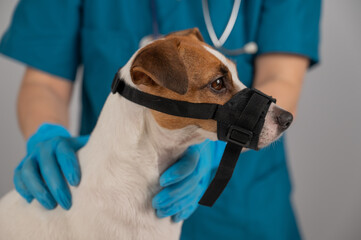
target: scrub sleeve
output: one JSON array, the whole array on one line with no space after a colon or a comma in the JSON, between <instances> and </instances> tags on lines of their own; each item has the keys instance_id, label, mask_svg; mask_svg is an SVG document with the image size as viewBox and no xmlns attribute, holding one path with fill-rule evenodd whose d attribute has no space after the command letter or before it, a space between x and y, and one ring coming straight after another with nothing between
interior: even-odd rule
<instances>
[{"instance_id":1,"label":"scrub sleeve","mask_svg":"<svg viewBox=\"0 0 361 240\"><path fill-rule=\"evenodd\" d=\"M259 48L258 55L269 53L288 53L301 55L310 59L310 66L312 66L319 61L318 51L319 41L319 25L321 6L321 0L265 0L263 4L262 11L260 18L258 36L256 41Z\"/></svg>"},{"instance_id":2,"label":"scrub sleeve","mask_svg":"<svg viewBox=\"0 0 361 240\"><path fill-rule=\"evenodd\" d=\"M75 79L77 68L80 63L79 35L81 12L81 0L21 0L18 4L12 18L12 23L3 36L0 45L0 53L23 63L31 67L71 81Z\"/></svg>"}]
</instances>

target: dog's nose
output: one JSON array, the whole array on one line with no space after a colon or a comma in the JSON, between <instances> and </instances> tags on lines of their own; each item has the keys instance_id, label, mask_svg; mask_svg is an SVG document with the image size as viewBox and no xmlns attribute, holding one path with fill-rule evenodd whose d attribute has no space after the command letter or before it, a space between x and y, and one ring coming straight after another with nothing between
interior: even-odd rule
<instances>
[{"instance_id":1,"label":"dog's nose","mask_svg":"<svg viewBox=\"0 0 361 240\"><path fill-rule=\"evenodd\" d=\"M286 130L291 124L293 120L293 115L290 113L286 111L284 111L278 116L277 117L277 121L280 127L284 130Z\"/></svg>"}]
</instances>

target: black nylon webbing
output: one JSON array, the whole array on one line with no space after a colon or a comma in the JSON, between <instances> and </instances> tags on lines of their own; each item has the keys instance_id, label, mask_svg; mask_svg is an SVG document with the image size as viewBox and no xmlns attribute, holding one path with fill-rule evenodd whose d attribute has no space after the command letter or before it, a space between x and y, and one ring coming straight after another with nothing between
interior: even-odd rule
<instances>
[{"instance_id":1,"label":"black nylon webbing","mask_svg":"<svg viewBox=\"0 0 361 240\"><path fill-rule=\"evenodd\" d=\"M233 175L234 169L238 160L240 154L242 150L242 147L233 143L228 142L218 168L215 176L202 197L199 202L199 204L210 207L212 206L222 193ZM241 126L251 131L254 129L258 122L259 118L263 113L265 108L264 106L269 102L269 100L256 93L254 93L244 109L236 123L237 126ZM253 106L263 106L257 108L256 112Z\"/></svg>"},{"instance_id":2,"label":"black nylon webbing","mask_svg":"<svg viewBox=\"0 0 361 240\"><path fill-rule=\"evenodd\" d=\"M253 131L254 128L258 122L258 121L260 117L264 111L265 107L264 107L269 101L269 99L267 99L256 93L254 93L251 97L244 110L240 116L236 124L241 126L246 129ZM256 108L254 106L260 106Z\"/></svg>"},{"instance_id":3,"label":"black nylon webbing","mask_svg":"<svg viewBox=\"0 0 361 240\"><path fill-rule=\"evenodd\" d=\"M233 143L227 143L226 147L215 176L202 197L199 202L200 205L208 206L211 207L222 193L225 188L233 175L234 169L238 160L240 154L243 148Z\"/></svg>"},{"instance_id":4,"label":"black nylon webbing","mask_svg":"<svg viewBox=\"0 0 361 240\"><path fill-rule=\"evenodd\" d=\"M124 97L130 101L148 108L164 113L176 116L200 119L214 119L215 113L220 105L215 104L203 103L193 103L182 101L169 99L158 96L152 95L138 90L127 85L123 80L116 76L113 82L118 81L116 84L113 84L114 90L113 88L112 93L117 92ZM158 103L161 102L161 104Z\"/></svg>"}]
</instances>

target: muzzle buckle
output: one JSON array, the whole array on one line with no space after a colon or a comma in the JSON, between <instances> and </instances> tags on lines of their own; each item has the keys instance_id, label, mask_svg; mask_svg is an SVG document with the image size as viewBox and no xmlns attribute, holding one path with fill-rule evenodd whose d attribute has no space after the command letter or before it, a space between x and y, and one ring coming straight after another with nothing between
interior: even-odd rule
<instances>
[{"instance_id":1,"label":"muzzle buckle","mask_svg":"<svg viewBox=\"0 0 361 240\"><path fill-rule=\"evenodd\" d=\"M227 136L226 138L227 142L231 142L241 146L244 147L249 147L249 145L253 136L253 133L250 131L240 127L236 126L231 126L228 131Z\"/></svg>"}]
</instances>

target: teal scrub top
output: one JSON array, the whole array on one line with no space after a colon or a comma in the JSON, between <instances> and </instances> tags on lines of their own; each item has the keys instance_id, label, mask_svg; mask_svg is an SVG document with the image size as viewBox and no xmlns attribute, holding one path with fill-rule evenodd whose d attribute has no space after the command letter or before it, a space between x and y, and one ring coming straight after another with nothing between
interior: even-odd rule
<instances>
[{"instance_id":1,"label":"teal scrub top","mask_svg":"<svg viewBox=\"0 0 361 240\"><path fill-rule=\"evenodd\" d=\"M89 134L94 127L103 105L110 91L110 86L115 72L124 65L136 50L142 37L152 33L152 20L149 0L20 0L16 8L10 26L3 36L0 45L0 52L29 66L74 82L78 67L83 65L81 134ZM223 194L212 208L200 206L194 214L184 222L181 240L216 239L300 239L290 200L291 187L287 169L283 138L271 146L257 152L249 151L241 155L232 179ZM231 58L236 62L240 80L248 86L252 85L254 69L254 60L257 55L274 52L299 54L308 57L312 65L318 62L318 44L319 36L320 0L243 0L237 20L225 47L230 49L239 48L248 42L253 41L257 43L259 49L256 55L242 55ZM164 34L174 31L195 27L199 28L207 43L211 43L203 18L201 0L156 0L157 16L160 32ZM209 0L210 15L217 35L221 35L228 21L233 5L233 0ZM213 148L216 154L220 157L224 147L223 143L217 142Z\"/></svg>"}]
</instances>

